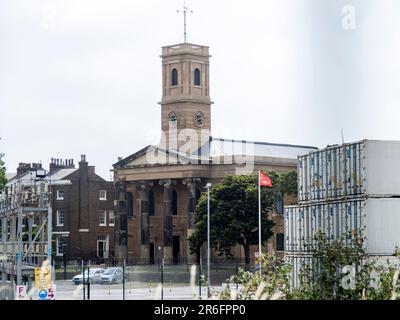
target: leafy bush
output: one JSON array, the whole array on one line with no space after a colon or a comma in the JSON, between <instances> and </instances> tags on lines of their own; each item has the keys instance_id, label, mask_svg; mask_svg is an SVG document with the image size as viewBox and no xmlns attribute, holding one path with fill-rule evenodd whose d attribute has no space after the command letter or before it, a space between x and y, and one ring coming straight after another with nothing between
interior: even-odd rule
<instances>
[{"instance_id":1,"label":"leafy bush","mask_svg":"<svg viewBox=\"0 0 400 320\"><path fill-rule=\"evenodd\" d=\"M292 265L284 260L278 260L274 255L264 255L260 257L262 265L262 272L257 271L251 272L240 269L237 275L230 277L226 283L226 287L219 295L220 299L247 300L274 300L279 299L294 300L400 300L400 264L399 254L384 261L376 257L369 257L363 247L363 240L359 237L353 238L349 235L343 235L340 239L332 241L324 233L320 233L316 235L316 249L310 253L311 266L303 265L298 276L299 283L291 287L292 271Z\"/></svg>"}]
</instances>

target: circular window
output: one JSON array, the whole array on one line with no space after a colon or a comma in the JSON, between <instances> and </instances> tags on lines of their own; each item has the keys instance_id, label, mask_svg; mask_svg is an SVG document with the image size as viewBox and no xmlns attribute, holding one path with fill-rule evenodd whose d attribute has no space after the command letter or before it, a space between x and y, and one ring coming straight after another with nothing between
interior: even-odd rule
<instances>
[{"instance_id":1,"label":"circular window","mask_svg":"<svg viewBox=\"0 0 400 320\"><path fill-rule=\"evenodd\" d=\"M201 112L197 112L194 117L194 122L196 126L201 127L204 125L205 121L205 117L203 113Z\"/></svg>"},{"instance_id":2,"label":"circular window","mask_svg":"<svg viewBox=\"0 0 400 320\"><path fill-rule=\"evenodd\" d=\"M171 112L168 117L169 123L170 126L175 127L178 123L179 119L178 115L174 112Z\"/></svg>"}]
</instances>

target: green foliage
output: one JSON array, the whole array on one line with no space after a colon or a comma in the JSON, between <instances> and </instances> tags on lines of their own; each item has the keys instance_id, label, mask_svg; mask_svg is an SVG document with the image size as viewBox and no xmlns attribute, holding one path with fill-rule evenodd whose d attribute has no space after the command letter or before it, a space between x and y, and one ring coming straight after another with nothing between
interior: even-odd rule
<instances>
[{"instance_id":1,"label":"green foliage","mask_svg":"<svg viewBox=\"0 0 400 320\"><path fill-rule=\"evenodd\" d=\"M358 238L351 238L351 236L346 234L336 240L332 241L324 233L317 233L315 237L318 244L316 249L311 253L312 268L308 266L304 266L300 275L300 287L293 292L293 298L300 299L319 299L323 300L344 299L354 299L363 288L349 289L344 289L348 287L343 284L346 279L347 274L342 272L346 266L355 266L358 271L353 283L365 285L364 273L370 265L365 263L367 255L363 247L363 242Z\"/></svg>"},{"instance_id":2,"label":"green foliage","mask_svg":"<svg viewBox=\"0 0 400 320\"><path fill-rule=\"evenodd\" d=\"M222 182L214 186L210 193L210 205L211 211L210 224L211 228L210 232L211 246L221 255L231 256L231 248L238 244L243 246L245 253L245 260L247 265L250 261L249 252L249 246L258 244L258 175L241 175L239 176L231 176L224 178ZM288 192L293 192L293 186L287 186L288 181L296 186L297 178L293 179L293 173L277 173L272 171L268 173L274 183L272 188L262 187L261 191L262 217L262 242L265 243L273 234L272 230L274 223L267 218L268 213L272 211L278 199ZM197 253L202 245L206 242L207 232L207 194L205 191L200 198L197 205L194 217L195 231L190 238L190 248L192 253Z\"/></svg>"},{"instance_id":3,"label":"green foliage","mask_svg":"<svg viewBox=\"0 0 400 320\"><path fill-rule=\"evenodd\" d=\"M5 155L0 153L0 190L1 192L4 188L7 182L5 174L6 172L6 168L4 166L5 164L3 160L2 160L4 156Z\"/></svg>"},{"instance_id":4,"label":"green foliage","mask_svg":"<svg viewBox=\"0 0 400 320\"><path fill-rule=\"evenodd\" d=\"M252 272L239 269L238 273L226 281L226 288L219 294L219 298L223 300L276 300L285 298L288 294L289 286L289 276L291 267L281 260L277 260L274 255L263 255L258 259L261 259L262 269L262 274L260 275L259 271Z\"/></svg>"},{"instance_id":5,"label":"green foliage","mask_svg":"<svg viewBox=\"0 0 400 320\"><path fill-rule=\"evenodd\" d=\"M293 290L290 297L294 299L343 300L381 300L396 299L400 291L400 285L398 281L399 271L398 259L394 257L397 262L393 264L393 261L379 262L377 258L368 256L363 247L363 242L362 238L358 237L351 239L350 235L344 235L339 239L331 242L323 233L317 234L318 247L312 254L314 270L304 267L301 272L301 279L299 287ZM346 266L354 266L355 272L353 279L346 271Z\"/></svg>"},{"instance_id":6,"label":"green foliage","mask_svg":"<svg viewBox=\"0 0 400 320\"><path fill-rule=\"evenodd\" d=\"M240 271L237 276L232 276L227 282L227 288L218 294L221 299L238 299L242 300L255 299L317 300L400 300L400 263L399 256L393 257L384 261L368 256L363 248L361 238L352 238L346 235L335 241L329 240L323 233L316 234L317 248L311 254L311 266L303 265L299 276L300 282L297 287L289 287L292 273L292 266L287 262L279 261L272 256L262 256L262 275L257 272ZM344 272L350 270L353 265L355 273Z\"/></svg>"}]
</instances>

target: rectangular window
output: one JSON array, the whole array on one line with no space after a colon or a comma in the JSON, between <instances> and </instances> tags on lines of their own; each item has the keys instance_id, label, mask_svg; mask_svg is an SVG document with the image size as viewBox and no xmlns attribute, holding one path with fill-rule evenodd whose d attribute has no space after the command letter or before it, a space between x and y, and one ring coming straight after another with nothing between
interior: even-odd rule
<instances>
[{"instance_id":1,"label":"rectangular window","mask_svg":"<svg viewBox=\"0 0 400 320\"><path fill-rule=\"evenodd\" d=\"M276 234L276 251L284 251L284 235L283 233L280 233Z\"/></svg>"},{"instance_id":2,"label":"rectangular window","mask_svg":"<svg viewBox=\"0 0 400 320\"><path fill-rule=\"evenodd\" d=\"M155 202L154 193L151 189L149 192L148 210L149 217L150 216L155 216Z\"/></svg>"},{"instance_id":3,"label":"rectangular window","mask_svg":"<svg viewBox=\"0 0 400 320\"><path fill-rule=\"evenodd\" d=\"M134 216L134 201L133 194L131 192L127 192L127 210L128 218L133 218Z\"/></svg>"},{"instance_id":4,"label":"rectangular window","mask_svg":"<svg viewBox=\"0 0 400 320\"><path fill-rule=\"evenodd\" d=\"M62 210L57 210L56 218L56 222L57 226L64 226L64 211Z\"/></svg>"},{"instance_id":5,"label":"rectangular window","mask_svg":"<svg viewBox=\"0 0 400 320\"><path fill-rule=\"evenodd\" d=\"M107 200L107 191L105 190L99 190L99 200L103 200L103 201Z\"/></svg>"},{"instance_id":6,"label":"rectangular window","mask_svg":"<svg viewBox=\"0 0 400 320\"><path fill-rule=\"evenodd\" d=\"M280 215L283 215L284 213L284 202L283 197L279 196L276 200L276 213Z\"/></svg>"},{"instance_id":7,"label":"rectangular window","mask_svg":"<svg viewBox=\"0 0 400 320\"><path fill-rule=\"evenodd\" d=\"M100 210L99 213L99 226L106 226L106 219L107 211L105 210Z\"/></svg>"},{"instance_id":8,"label":"rectangular window","mask_svg":"<svg viewBox=\"0 0 400 320\"><path fill-rule=\"evenodd\" d=\"M115 224L115 217L114 212L115 211L111 210L109 212L109 226L114 226Z\"/></svg>"},{"instance_id":9,"label":"rectangular window","mask_svg":"<svg viewBox=\"0 0 400 320\"><path fill-rule=\"evenodd\" d=\"M59 200L64 200L65 194L64 190L57 190L56 199Z\"/></svg>"},{"instance_id":10,"label":"rectangular window","mask_svg":"<svg viewBox=\"0 0 400 320\"><path fill-rule=\"evenodd\" d=\"M59 256L63 256L64 253L66 249L66 239L61 237L56 239L56 255Z\"/></svg>"}]
</instances>

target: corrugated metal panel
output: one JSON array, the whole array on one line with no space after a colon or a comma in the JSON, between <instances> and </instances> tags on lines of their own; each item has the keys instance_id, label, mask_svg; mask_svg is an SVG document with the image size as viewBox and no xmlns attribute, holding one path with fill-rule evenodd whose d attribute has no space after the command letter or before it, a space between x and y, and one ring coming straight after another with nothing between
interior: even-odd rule
<instances>
[{"instance_id":1,"label":"corrugated metal panel","mask_svg":"<svg viewBox=\"0 0 400 320\"><path fill-rule=\"evenodd\" d=\"M299 287L300 283L300 276L302 272L305 268L309 268L312 270L317 270L318 268L316 260L311 257L312 256L302 255L286 255L285 258L285 262L289 264L292 267L290 275L290 286L291 288L295 288Z\"/></svg>"},{"instance_id":2,"label":"corrugated metal panel","mask_svg":"<svg viewBox=\"0 0 400 320\"><path fill-rule=\"evenodd\" d=\"M308 255L285 255L285 262L291 266L290 278L289 285L292 289L300 287L300 278L302 273L306 271L307 272L309 271L312 279L315 280L321 268L320 264L317 258L313 258L312 256ZM367 257L366 261L373 262L378 266L388 267L388 263L398 268L400 264L397 257L386 255L378 255L376 256ZM372 274L371 275L372 278L376 277L376 275Z\"/></svg>"},{"instance_id":3,"label":"corrugated metal panel","mask_svg":"<svg viewBox=\"0 0 400 320\"><path fill-rule=\"evenodd\" d=\"M285 251L290 251L296 252L300 250L299 235L298 210L300 209L296 206L292 206L294 207L287 207L285 211Z\"/></svg>"},{"instance_id":4,"label":"corrugated metal panel","mask_svg":"<svg viewBox=\"0 0 400 320\"><path fill-rule=\"evenodd\" d=\"M351 244L353 239L363 235L362 231L366 228L365 211L365 201L361 199L354 199L356 200L329 202L331 203L319 203L297 206L286 207L285 217L286 243L285 251L289 253L309 253L316 248L317 243L316 238L316 234L320 232L324 233L330 241L336 240L346 235L345 244Z\"/></svg>"},{"instance_id":5,"label":"corrugated metal panel","mask_svg":"<svg viewBox=\"0 0 400 320\"><path fill-rule=\"evenodd\" d=\"M298 171L299 179L298 190L300 203L323 201L324 200L337 200L346 198L367 196L382 197L400 196L400 141L362 141L359 142L329 147L325 149L309 153L298 158Z\"/></svg>"},{"instance_id":6,"label":"corrugated metal panel","mask_svg":"<svg viewBox=\"0 0 400 320\"><path fill-rule=\"evenodd\" d=\"M400 248L400 198L370 198L368 199L355 199L351 200L330 202L287 207L285 211L285 230L286 234L285 251L288 253L309 253L316 248L317 243L315 237L316 233L320 231L325 233L330 240L335 240L346 235L345 243L351 244L353 239L360 237L366 238L364 244L367 253L375 255L390 255L396 253L396 248Z\"/></svg>"}]
</instances>

